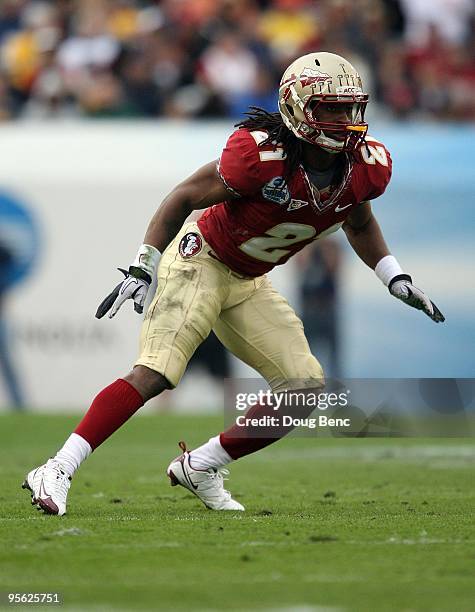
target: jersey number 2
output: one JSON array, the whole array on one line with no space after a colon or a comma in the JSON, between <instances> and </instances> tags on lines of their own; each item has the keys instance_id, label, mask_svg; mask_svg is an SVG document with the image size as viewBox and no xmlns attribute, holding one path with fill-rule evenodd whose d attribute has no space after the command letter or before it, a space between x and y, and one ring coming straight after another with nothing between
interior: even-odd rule
<instances>
[{"instance_id":1,"label":"jersey number 2","mask_svg":"<svg viewBox=\"0 0 475 612\"><path fill-rule=\"evenodd\" d=\"M281 247L288 247L294 244L314 238L316 235L316 231L314 227L310 225L294 223L283 223L273 227L266 231L264 236L260 236L252 238L241 244L239 248L249 256L258 260L276 264L280 259L289 253L289 250ZM337 223L318 235L318 239L335 231L341 227L342 223Z\"/></svg>"}]
</instances>

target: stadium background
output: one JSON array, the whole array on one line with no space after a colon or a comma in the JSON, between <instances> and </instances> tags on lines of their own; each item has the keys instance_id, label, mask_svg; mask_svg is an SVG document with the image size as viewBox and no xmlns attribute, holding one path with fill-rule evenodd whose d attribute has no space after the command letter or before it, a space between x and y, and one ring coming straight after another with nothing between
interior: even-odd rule
<instances>
[{"instance_id":1,"label":"stadium background","mask_svg":"<svg viewBox=\"0 0 475 612\"><path fill-rule=\"evenodd\" d=\"M447 323L436 328L431 321L393 301L372 273L340 242L344 252L339 311L343 340L342 373L347 377L473 377L474 227L475 80L473 6L469 0L249 1L170 0L159 2L119 1L33 2L6 0L0 5L0 242L13 257L1 283L1 325L3 382L0 386L0 405L6 408L15 403L4 382L17 373L25 404L34 409L84 410L97 390L127 370L135 356L140 319L125 310L113 321L96 321L93 316L98 303L119 279L115 267L129 264L158 203L171 187L203 163L217 157L233 125L250 103L273 109L280 72L296 56L318 48L345 54L360 70L372 96L368 114L371 134L385 142L393 156L394 172L390 188L373 206L394 254L447 315ZM177 409L217 408L222 400L221 390L204 375L194 373L174 392ZM271 274L275 283L299 311L299 263L292 262ZM250 372L236 362L232 372L242 377Z\"/></svg>"}]
</instances>

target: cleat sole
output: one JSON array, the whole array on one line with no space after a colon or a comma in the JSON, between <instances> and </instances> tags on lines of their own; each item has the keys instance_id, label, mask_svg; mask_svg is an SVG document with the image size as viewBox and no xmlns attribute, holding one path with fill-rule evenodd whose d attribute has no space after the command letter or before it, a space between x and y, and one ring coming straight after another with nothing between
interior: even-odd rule
<instances>
[{"instance_id":1,"label":"cleat sole","mask_svg":"<svg viewBox=\"0 0 475 612\"><path fill-rule=\"evenodd\" d=\"M39 510L43 510L45 514L57 515L59 511L58 512L58 507L49 499L42 499L40 498L36 500L36 502Z\"/></svg>"}]
</instances>

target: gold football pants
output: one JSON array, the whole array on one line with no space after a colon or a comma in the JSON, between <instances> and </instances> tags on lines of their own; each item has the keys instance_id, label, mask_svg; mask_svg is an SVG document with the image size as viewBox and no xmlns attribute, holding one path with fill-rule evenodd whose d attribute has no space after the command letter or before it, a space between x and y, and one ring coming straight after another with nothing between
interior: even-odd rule
<instances>
[{"instance_id":1,"label":"gold football pants","mask_svg":"<svg viewBox=\"0 0 475 612\"><path fill-rule=\"evenodd\" d=\"M272 286L266 275L255 278L243 277L233 272L224 264L217 260L195 223L187 223L165 251L159 263L157 291L144 319L140 342L140 356L135 365L143 365L162 374L174 388L178 384L194 351L212 330L227 349L258 372L275 391L299 387L321 386L323 381L322 367L311 352L305 336L302 323L288 303ZM182 238L191 232L197 234L201 240L195 238L190 242ZM192 244L191 250L183 247L187 244Z\"/></svg>"}]
</instances>

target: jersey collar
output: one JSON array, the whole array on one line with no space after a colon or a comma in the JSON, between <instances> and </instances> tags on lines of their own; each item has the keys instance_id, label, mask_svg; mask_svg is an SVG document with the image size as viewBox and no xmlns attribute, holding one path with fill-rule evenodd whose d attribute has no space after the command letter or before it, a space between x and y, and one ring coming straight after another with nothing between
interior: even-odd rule
<instances>
[{"instance_id":1,"label":"jersey collar","mask_svg":"<svg viewBox=\"0 0 475 612\"><path fill-rule=\"evenodd\" d=\"M348 186L350 181L353 169L353 161L351 156L345 153L345 166L343 176L338 186L333 191L329 198L323 202L321 200L320 193L317 187L313 185L303 165L299 164L299 170L303 179L310 202L315 212L319 214L326 212L338 203L342 195Z\"/></svg>"}]
</instances>

